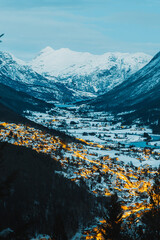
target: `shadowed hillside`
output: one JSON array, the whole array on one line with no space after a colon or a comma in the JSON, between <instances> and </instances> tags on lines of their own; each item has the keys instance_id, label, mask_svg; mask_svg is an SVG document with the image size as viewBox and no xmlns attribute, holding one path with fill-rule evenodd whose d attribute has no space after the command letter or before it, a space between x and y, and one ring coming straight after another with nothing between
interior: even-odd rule
<instances>
[{"instance_id":1,"label":"shadowed hillside","mask_svg":"<svg viewBox=\"0 0 160 240\"><path fill-rule=\"evenodd\" d=\"M75 233L80 225L87 224L88 221L91 220L97 208L96 199L83 188L79 188L76 184L55 173L55 170L61 170L60 164L46 155L37 153L37 152L21 147L14 146L6 143L0 143L0 155L2 163L0 170L0 186L2 186L2 182L16 170L16 178L12 181L10 190L6 197L1 197L0 208L1 213L0 224L0 231L9 227L21 238L14 237L13 239L25 239L24 236L34 235L36 232L49 234L53 236L55 231L57 233L57 217L63 223L64 229L60 228L62 232L67 230L67 234L70 238Z\"/></svg>"}]
</instances>

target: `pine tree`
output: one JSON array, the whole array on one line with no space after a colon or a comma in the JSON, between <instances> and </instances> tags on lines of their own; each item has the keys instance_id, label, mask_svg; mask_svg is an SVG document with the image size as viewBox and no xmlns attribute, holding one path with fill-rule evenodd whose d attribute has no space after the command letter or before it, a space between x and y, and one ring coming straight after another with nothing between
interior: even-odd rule
<instances>
[{"instance_id":1,"label":"pine tree","mask_svg":"<svg viewBox=\"0 0 160 240\"><path fill-rule=\"evenodd\" d=\"M142 220L145 226L145 230L144 239L148 239L159 240L160 238L160 183L159 174L156 174L154 178L154 184L151 191L150 192L150 201L151 209L143 215Z\"/></svg>"},{"instance_id":2,"label":"pine tree","mask_svg":"<svg viewBox=\"0 0 160 240\"><path fill-rule=\"evenodd\" d=\"M66 234L62 218L60 215L57 215L55 219L54 234L54 238L52 239L57 240L66 240L68 239Z\"/></svg>"},{"instance_id":3,"label":"pine tree","mask_svg":"<svg viewBox=\"0 0 160 240\"><path fill-rule=\"evenodd\" d=\"M14 172L4 179L2 181L1 177L0 178L0 199L1 201L4 197L9 196L11 188L12 185L15 180L17 175L17 171L14 171ZM0 145L0 176L1 176L1 174L3 170L3 158L2 160L3 154L3 149L5 145L5 143L4 143Z\"/></svg>"},{"instance_id":4,"label":"pine tree","mask_svg":"<svg viewBox=\"0 0 160 240\"><path fill-rule=\"evenodd\" d=\"M106 239L115 240L119 239L120 240L121 238L121 230L122 218L123 212L121 206L121 204L118 198L117 194L113 194L111 197L111 201L110 205L107 209L107 213L104 214L104 217L105 223L101 226L101 230L100 230L105 240Z\"/></svg>"}]
</instances>

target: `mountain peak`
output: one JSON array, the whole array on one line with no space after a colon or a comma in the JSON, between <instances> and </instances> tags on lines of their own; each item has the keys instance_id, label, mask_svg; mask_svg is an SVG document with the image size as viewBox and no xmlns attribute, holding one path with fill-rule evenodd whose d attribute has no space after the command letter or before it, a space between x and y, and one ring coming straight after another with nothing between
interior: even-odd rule
<instances>
[{"instance_id":1,"label":"mountain peak","mask_svg":"<svg viewBox=\"0 0 160 240\"><path fill-rule=\"evenodd\" d=\"M61 48L56 51L65 52L73 52L71 49L67 48Z\"/></svg>"},{"instance_id":2,"label":"mountain peak","mask_svg":"<svg viewBox=\"0 0 160 240\"><path fill-rule=\"evenodd\" d=\"M55 50L49 46L48 46L46 47L40 51L40 54L45 54L48 53L46 54L53 52Z\"/></svg>"},{"instance_id":3,"label":"mountain peak","mask_svg":"<svg viewBox=\"0 0 160 240\"><path fill-rule=\"evenodd\" d=\"M15 62L20 65L26 65L26 63L24 61L17 58L12 54L8 52L2 51L0 51L0 58L2 62L6 62L6 63L10 64Z\"/></svg>"}]
</instances>

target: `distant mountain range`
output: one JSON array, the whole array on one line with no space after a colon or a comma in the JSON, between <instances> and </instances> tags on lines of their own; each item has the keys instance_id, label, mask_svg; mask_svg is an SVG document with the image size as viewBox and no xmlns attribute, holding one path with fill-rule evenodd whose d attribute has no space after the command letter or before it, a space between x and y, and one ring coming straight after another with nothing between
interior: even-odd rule
<instances>
[{"instance_id":1,"label":"distant mountain range","mask_svg":"<svg viewBox=\"0 0 160 240\"><path fill-rule=\"evenodd\" d=\"M27 66L24 62L18 59L17 59L12 55L8 53L2 52L0 52L0 83L2 83L18 91L20 91L28 94L38 99L43 100L47 102L51 102L55 101L62 102L69 102L79 100L86 99L90 98L88 96L84 96L81 92L77 92L73 89L70 89L63 84L63 83L55 81L50 81L46 78L34 71L31 67Z\"/></svg>"},{"instance_id":2,"label":"distant mountain range","mask_svg":"<svg viewBox=\"0 0 160 240\"><path fill-rule=\"evenodd\" d=\"M47 47L39 53L37 57L30 62L29 61L29 66L33 68L37 72L52 81L65 84L65 86L73 90L85 92L96 95L96 96L106 92L122 82L132 74L136 72L150 61L151 56L143 53L127 54L129 53L106 53L102 55L95 55L85 52L75 52L64 48L57 50Z\"/></svg>"},{"instance_id":3,"label":"distant mountain range","mask_svg":"<svg viewBox=\"0 0 160 240\"><path fill-rule=\"evenodd\" d=\"M112 53L107 53L103 55L94 55L87 53L74 52L68 49L61 49L56 51L48 47L43 50L40 53L35 59L28 64L16 58L12 55L4 52L0 52L0 82L14 89L28 94L36 98L49 102L53 102L57 101L63 103L80 101L93 98L103 93L108 91L125 80L126 78L146 64L150 60L151 56L141 53L134 54Z\"/></svg>"},{"instance_id":4,"label":"distant mountain range","mask_svg":"<svg viewBox=\"0 0 160 240\"><path fill-rule=\"evenodd\" d=\"M103 95L92 101L92 103L98 110L102 110L115 112L119 113L122 112L122 115L126 115L126 118L133 117L140 117L145 120L152 123L160 121L160 53L156 54L148 64L127 79L122 83L109 92Z\"/></svg>"},{"instance_id":5,"label":"distant mountain range","mask_svg":"<svg viewBox=\"0 0 160 240\"><path fill-rule=\"evenodd\" d=\"M66 103L69 102L75 102L85 100L90 100L89 104L93 105L97 110L111 111L121 115L128 120L131 119L140 118L149 122L155 122L159 121L160 111L160 53L151 59L151 56L141 53L132 54L120 53L108 53L101 55L93 55L89 53L84 53L74 52L68 49L53 50L47 47L33 60L29 64L15 58L12 54L0 52L0 103L16 112L21 113L25 110L40 111L44 111L52 106L51 103L56 102Z\"/></svg>"}]
</instances>

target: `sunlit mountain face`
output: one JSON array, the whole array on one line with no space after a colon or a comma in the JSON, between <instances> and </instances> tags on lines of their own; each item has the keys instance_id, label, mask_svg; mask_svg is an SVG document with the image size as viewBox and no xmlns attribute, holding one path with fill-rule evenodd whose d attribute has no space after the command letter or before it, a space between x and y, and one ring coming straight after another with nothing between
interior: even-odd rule
<instances>
[{"instance_id":1,"label":"sunlit mountain face","mask_svg":"<svg viewBox=\"0 0 160 240\"><path fill-rule=\"evenodd\" d=\"M16 58L11 54L3 52L0 53L1 63L1 75L9 77L10 80L1 79L1 82L16 89L27 93L42 100L51 102L56 101L63 102L73 102L93 98L103 93L108 91L121 83L129 76L145 65L151 58L151 56L141 53L132 54L114 53L108 53L101 55L94 55L87 53L81 53L72 51L68 49L61 49L56 51L49 47L48 47L41 51L39 55L28 64Z\"/></svg>"},{"instance_id":2,"label":"sunlit mountain face","mask_svg":"<svg viewBox=\"0 0 160 240\"><path fill-rule=\"evenodd\" d=\"M30 67L29 67L22 61L18 59L17 59L12 55L8 53L2 52L0 52L0 59L1 63L0 68L0 82L18 91L20 91L28 94L41 100L43 100L47 102L59 101L63 103L63 102L67 102L85 99L89 98L86 96L84 96L80 93L76 93L76 91L71 89L70 89L62 83L60 82L49 81L44 77L36 72Z\"/></svg>"},{"instance_id":3,"label":"sunlit mountain face","mask_svg":"<svg viewBox=\"0 0 160 240\"><path fill-rule=\"evenodd\" d=\"M77 91L87 92L89 94L99 95L113 88L117 85L124 81L125 79L148 63L152 56L142 53L129 54L127 53L106 53L102 55L95 55L85 52L76 52L66 48L55 50L49 47L47 47L40 52L29 64L33 69L44 76L50 80L57 81L63 83L68 87Z\"/></svg>"}]
</instances>

